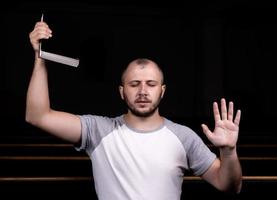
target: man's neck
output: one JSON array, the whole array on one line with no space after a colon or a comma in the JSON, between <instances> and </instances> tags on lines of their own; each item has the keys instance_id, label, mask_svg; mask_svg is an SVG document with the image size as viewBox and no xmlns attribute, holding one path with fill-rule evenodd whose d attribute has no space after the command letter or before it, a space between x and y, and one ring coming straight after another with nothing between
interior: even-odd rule
<instances>
[{"instance_id":1,"label":"man's neck","mask_svg":"<svg viewBox=\"0 0 277 200\"><path fill-rule=\"evenodd\" d=\"M136 116L130 112L128 112L128 113L124 115L124 119L127 124L132 127L138 130L145 131L150 131L155 130L161 126L164 122L164 118L161 116L160 116L158 112L157 112L150 116L146 117L142 117Z\"/></svg>"}]
</instances>

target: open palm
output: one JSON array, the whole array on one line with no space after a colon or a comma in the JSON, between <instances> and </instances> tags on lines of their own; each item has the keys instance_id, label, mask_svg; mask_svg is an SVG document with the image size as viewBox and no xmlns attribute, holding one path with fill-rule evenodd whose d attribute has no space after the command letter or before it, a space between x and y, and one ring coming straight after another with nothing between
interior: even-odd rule
<instances>
[{"instance_id":1,"label":"open palm","mask_svg":"<svg viewBox=\"0 0 277 200\"><path fill-rule=\"evenodd\" d=\"M218 106L216 102L214 102L213 106L213 110L215 123L215 127L213 132L204 124L202 124L203 131L207 137L212 143L214 145L217 147L228 147L232 148L236 146L237 141L238 137L239 127L241 112L242 111L238 110L234 119L234 107L233 102L229 102L228 109L227 111L227 108L225 99L221 99L221 115Z\"/></svg>"}]
</instances>

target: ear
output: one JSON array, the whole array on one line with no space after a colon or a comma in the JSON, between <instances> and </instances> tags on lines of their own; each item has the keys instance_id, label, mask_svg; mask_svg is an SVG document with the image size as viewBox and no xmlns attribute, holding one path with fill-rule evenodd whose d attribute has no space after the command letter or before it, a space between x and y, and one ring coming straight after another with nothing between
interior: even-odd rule
<instances>
[{"instance_id":1,"label":"ear","mask_svg":"<svg viewBox=\"0 0 277 200\"><path fill-rule=\"evenodd\" d=\"M123 90L124 90L123 86L120 85L119 88L119 92L122 100L124 100Z\"/></svg>"},{"instance_id":2,"label":"ear","mask_svg":"<svg viewBox=\"0 0 277 200\"><path fill-rule=\"evenodd\" d=\"M165 83L163 86L162 84L162 91L161 98L163 98L166 88L166 87Z\"/></svg>"}]
</instances>

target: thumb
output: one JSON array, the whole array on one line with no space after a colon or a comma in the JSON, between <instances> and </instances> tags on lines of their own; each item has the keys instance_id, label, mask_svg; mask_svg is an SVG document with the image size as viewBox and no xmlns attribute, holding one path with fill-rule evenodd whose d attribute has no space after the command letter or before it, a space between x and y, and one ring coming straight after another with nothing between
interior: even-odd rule
<instances>
[{"instance_id":1,"label":"thumb","mask_svg":"<svg viewBox=\"0 0 277 200\"><path fill-rule=\"evenodd\" d=\"M202 124L201 125L202 129L207 138L210 140L212 136L212 132L210 130L207 126L208 125Z\"/></svg>"}]
</instances>

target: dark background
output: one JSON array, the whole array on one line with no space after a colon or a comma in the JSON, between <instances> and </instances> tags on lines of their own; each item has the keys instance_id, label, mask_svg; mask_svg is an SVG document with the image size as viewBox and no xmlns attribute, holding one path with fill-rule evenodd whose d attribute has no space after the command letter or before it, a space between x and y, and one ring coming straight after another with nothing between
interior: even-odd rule
<instances>
[{"instance_id":1,"label":"dark background","mask_svg":"<svg viewBox=\"0 0 277 200\"><path fill-rule=\"evenodd\" d=\"M28 35L35 23L40 20L41 13L45 13L45 19L53 30L54 37L48 42L54 44L49 51L69 55L73 51L80 59L80 67L76 68L54 63L48 63L50 95L53 108L80 114L89 113L102 115L115 116L126 111L119 97L117 87L121 71L132 59L140 57L148 57L160 64L165 73L167 88L167 93L161 105L161 113L171 119L190 126L196 130L200 130L200 123L206 121L208 125L213 126L212 112L212 101L219 101L221 97L235 101L235 108L242 109L241 134L241 141L245 138L271 139L274 134L277 109L275 104L276 98L276 78L275 74L276 60L276 6L267 2L259 3L240 1L209 2L179 3L172 1L164 3L153 3L145 1L134 2L126 1L81 1L75 2L69 1L41 2L29 1L22 3L9 2L6 6L1 7L1 46L2 54L0 74L1 124L9 131L1 131L1 136L10 136L15 133L19 135L30 134L33 128L25 123L24 118L26 92L33 65L33 54Z\"/></svg>"},{"instance_id":2,"label":"dark background","mask_svg":"<svg viewBox=\"0 0 277 200\"><path fill-rule=\"evenodd\" d=\"M167 90L160 107L161 113L168 118L191 127L206 141L199 124L205 122L213 129L212 103L224 97L235 102L235 109L242 109L239 144L277 144L276 128L277 110L276 104L277 96L276 60L277 18L277 7L272 3L264 1L258 3L250 1L231 1L207 2L197 1L189 2L169 1L165 2L109 0L99 1L58 1L26 1L21 3L10 1L0 7L1 39L0 85L0 144L4 144L16 143L20 144L62 142L48 134L26 123L24 118L26 94L33 66L34 55L28 36L43 11L45 20L53 30L53 39L42 42L51 52L80 57L80 66L76 68L51 62L48 63L51 106L55 109L80 114L94 114L115 117L126 111L118 93L118 85L122 69L132 60L139 57L147 57L157 62L164 71ZM1 157L3 161L0 166L0 170L3 176L16 175L27 176L32 173L41 175L71 173L90 174L90 165L77 162L69 165L66 161L52 164L47 160L40 163L24 161L19 164L11 164ZM40 192L49 188L49 196L57 191L78 193L84 189L91 194L91 183L87 181L76 182L68 188L71 182L61 183L47 182L33 182L29 183L21 182L15 187L12 182L2 181L4 188L27 191L34 187ZM276 175L276 159L256 161L242 161L244 175ZM245 197L262 195L275 192L276 178L271 182L255 180L244 185ZM26 151L32 155L59 155L63 153L74 156L73 149L64 152L53 148L39 150L27 146L25 150L9 147L6 152L1 150L1 155L26 155ZM276 145L264 150L259 149L239 150L240 155L245 156L255 155L268 156L276 154ZM199 185L185 186L185 191L190 193L193 198L195 194L201 195Z\"/></svg>"}]
</instances>

